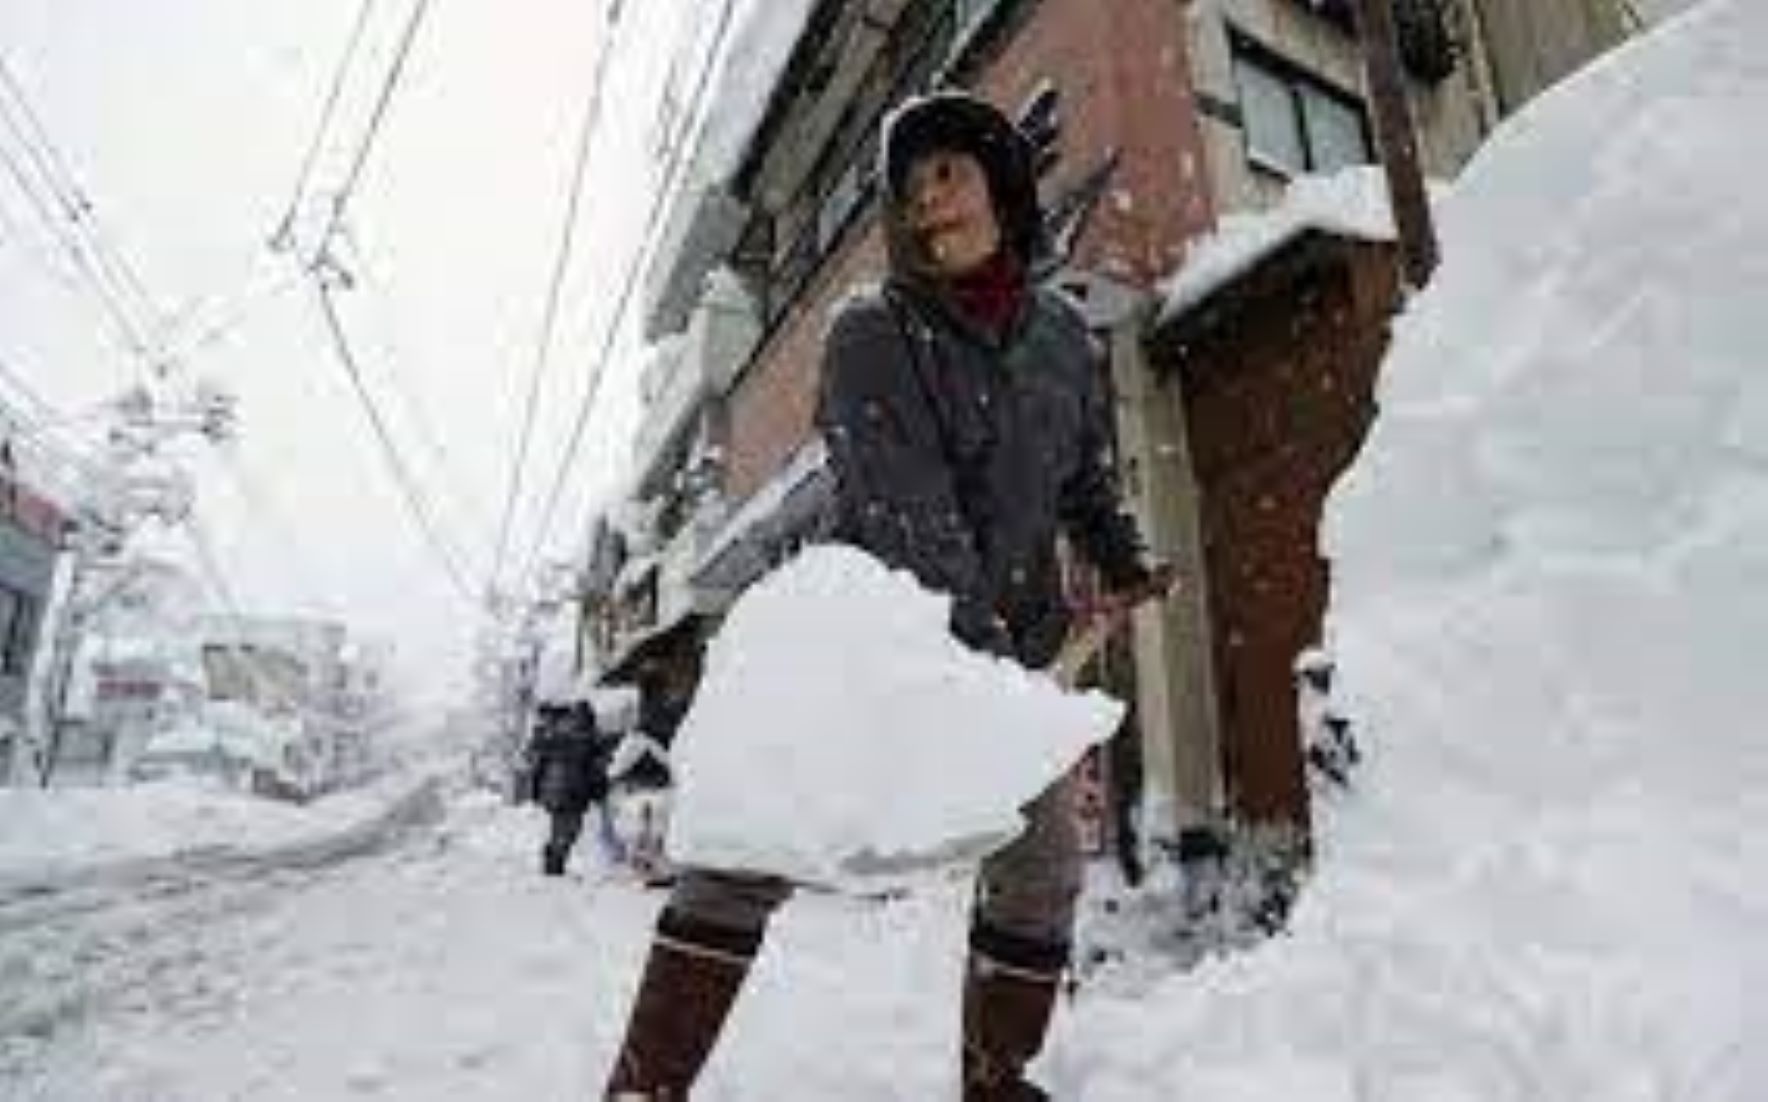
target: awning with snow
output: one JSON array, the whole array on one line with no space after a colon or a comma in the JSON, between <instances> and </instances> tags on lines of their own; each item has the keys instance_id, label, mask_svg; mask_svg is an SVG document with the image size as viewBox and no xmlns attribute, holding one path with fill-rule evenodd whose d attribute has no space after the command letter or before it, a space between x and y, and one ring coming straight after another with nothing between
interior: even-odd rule
<instances>
[{"instance_id":1,"label":"awning with snow","mask_svg":"<svg viewBox=\"0 0 1768 1102\"><path fill-rule=\"evenodd\" d=\"M698 645L700 629L709 619L706 615L691 611L684 611L673 618L656 625L630 640L608 662L597 681L601 686L632 685L648 662L665 660L679 648Z\"/></svg>"},{"instance_id":2,"label":"awning with snow","mask_svg":"<svg viewBox=\"0 0 1768 1102\"><path fill-rule=\"evenodd\" d=\"M831 484L826 447L818 437L801 447L784 469L749 498L727 523L701 561L692 581L697 589L735 596L779 561L781 557L818 523L830 498Z\"/></svg>"},{"instance_id":3,"label":"awning with snow","mask_svg":"<svg viewBox=\"0 0 1768 1102\"><path fill-rule=\"evenodd\" d=\"M1367 166L1347 169L1328 176L1303 176L1291 183L1281 204L1266 212L1228 214L1220 219L1215 232L1191 245L1181 266L1159 285L1161 302L1156 329L1202 306L1220 290L1312 230L1354 240L1389 243L1396 236L1382 170Z\"/></svg>"}]
</instances>

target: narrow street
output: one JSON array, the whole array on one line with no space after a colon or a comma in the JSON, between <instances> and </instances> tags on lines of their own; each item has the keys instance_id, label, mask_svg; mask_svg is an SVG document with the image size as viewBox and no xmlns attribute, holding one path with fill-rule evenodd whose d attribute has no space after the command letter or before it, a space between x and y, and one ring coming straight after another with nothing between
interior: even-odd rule
<instances>
[{"instance_id":1,"label":"narrow street","mask_svg":"<svg viewBox=\"0 0 1768 1102\"><path fill-rule=\"evenodd\" d=\"M129 877L9 901L0 907L0 986L10 994L0 1001L0 1076L9 1099L151 1102L194 1099L556 1099L592 1097L611 1055L660 894L608 878L582 851L566 880L543 880L534 866L539 824L533 813L470 796L438 823L412 830L377 852L298 869L267 863ZM789 1081L799 1097L889 1098L939 1097L955 1060L956 990L961 896L942 886L914 900L889 905L807 895L788 908L706 1083L709 1098L759 1098Z\"/></svg>"},{"instance_id":2,"label":"narrow street","mask_svg":"<svg viewBox=\"0 0 1768 1102\"><path fill-rule=\"evenodd\" d=\"M1768 1101L1768 738L1768 337L1767 0L541 0L538 4L21 0L0 8L0 1102L597 1102L613 1094L716 1102L1756 1102Z\"/></svg>"}]
</instances>

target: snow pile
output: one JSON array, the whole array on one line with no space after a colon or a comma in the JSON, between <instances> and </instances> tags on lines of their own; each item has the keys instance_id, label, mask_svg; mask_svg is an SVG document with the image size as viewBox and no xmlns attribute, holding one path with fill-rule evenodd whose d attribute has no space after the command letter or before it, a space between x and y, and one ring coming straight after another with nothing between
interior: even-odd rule
<instances>
[{"instance_id":1,"label":"snow pile","mask_svg":"<svg viewBox=\"0 0 1768 1102\"><path fill-rule=\"evenodd\" d=\"M199 716L186 717L151 738L144 748L143 756L151 758L194 758L205 756L248 763L275 770L285 766L287 749L301 741L300 723L292 718L267 716L246 705L231 701L214 701L204 705Z\"/></svg>"},{"instance_id":2,"label":"snow pile","mask_svg":"<svg viewBox=\"0 0 1768 1102\"><path fill-rule=\"evenodd\" d=\"M706 676L674 745L680 794L668 841L671 859L690 865L766 871L812 883L885 875L908 866L978 857L1017 833L1023 824L1017 811L1116 727L1123 708L1102 695L1067 693L1044 676L966 649L947 632L950 599L927 592L906 572L892 571L852 547L813 547L744 594L710 648Z\"/></svg>"},{"instance_id":3,"label":"snow pile","mask_svg":"<svg viewBox=\"0 0 1768 1102\"><path fill-rule=\"evenodd\" d=\"M1181 269L1160 287L1163 322L1188 310L1307 231L1318 230L1366 241L1392 241L1395 234L1384 175L1379 167L1363 166L1343 169L1331 175L1298 177L1286 190L1281 204L1269 212L1228 214L1220 218L1215 232L1191 246Z\"/></svg>"},{"instance_id":4,"label":"snow pile","mask_svg":"<svg viewBox=\"0 0 1768 1102\"><path fill-rule=\"evenodd\" d=\"M1768 630L1768 347L1768 197L1757 184L1768 99L1768 4L1716 0L1542 98L1496 137L1443 210L1446 269L1402 324L1382 381L1381 416L1362 456L1333 498L1325 542L1336 567L1330 632L1347 701L1372 753L1359 795L1326 830L1317 879L1302 898L1291 935L1251 955L1167 981L1146 999L1102 998L1069 1025L1048 1066L1059 1097L1348 1100L1752 1100L1768 1094L1760 1005L1768 983L1768 681L1760 667ZM1172 1090L1149 1092L1155 1069Z\"/></svg>"},{"instance_id":5,"label":"snow pile","mask_svg":"<svg viewBox=\"0 0 1768 1102\"><path fill-rule=\"evenodd\" d=\"M367 789L334 795L303 806L246 795L212 778L185 776L127 787L51 789L0 788L0 884L62 880L78 874L133 862L202 854L267 852L286 846L323 839L375 820L414 787L411 777L393 778Z\"/></svg>"},{"instance_id":6,"label":"snow pile","mask_svg":"<svg viewBox=\"0 0 1768 1102\"><path fill-rule=\"evenodd\" d=\"M150 856L163 856L226 844L277 844L292 840L312 826L312 816L292 805L246 796L209 781L180 779L123 788L65 789L0 789L0 877L10 878L51 867L65 872L68 868Z\"/></svg>"}]
</instances>

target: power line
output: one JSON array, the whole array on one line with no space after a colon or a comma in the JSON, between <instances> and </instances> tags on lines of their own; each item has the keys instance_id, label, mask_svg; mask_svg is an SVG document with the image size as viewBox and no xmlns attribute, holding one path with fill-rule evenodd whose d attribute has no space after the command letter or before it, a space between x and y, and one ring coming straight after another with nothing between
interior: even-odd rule
<instances>
[{"instance_id":1,"label":"power line","mask_svg":"<svg viewBox=\"0 0 1768 1102\"><path fill-rule=\"evenodd\" d=\"M27 170L4 144L0 144L0 166L4 167L44 227L73 263L75 271L84 281L86 288L119 337L125 352L135 358L145 360L148 356L145 338L101 270L87 254L80 239L70 233L67 224L54 208L54 199L45 199L39 190L44 186L33 179ZM0 103L0 121L11 122Z\"/></svg>"},{"instance_id":2,"label":"power line","mask_svg":"<svg viewBox=\"0 0 1768 1102\"><path fill-rule=\"evenodd\" d=\"M576 411L564 455L547 494L539 529L522 575L532 576L541 557L567 480L581 448L608 363L646 265L657 242L658 230L664 213L696 142L684 140L672 153L662 186L654 194L642 233L640 249L627 269L612 317L603 334L585 392ZM734 0L723 0L705 61L697 77L690 118L700 116L727 34L731 28Z\"/></svg>"},{"instance_id":3,"label":"power line","mask_svg":"<svg viewBox=\"0 0 1768 1102\"><path fill-rule=\"evenodd\" d=\"M79 450L54 438L53 434L74 419L48 400L6 359L0 357L0 379L31 408L29 412L17 408L9 403L0 403L0 418L8 423L6 427L23 431L7 433L6 442L16 447L24 447L63 467L85 472L95 471L99 468L94 460Z\"/></svg>"},{"instance_id":4,"label":"power line","mask_svg":"<svg viewBox=\"0 0 1768 1102\"><path fill-rule=\"evenodd\" d=\"M256 310L284 296L300 283L303 274L298 268L281 272L254 287L250 282L231 300L220 306L201 304L187 316L201 320L201 314L208 311L214 318L199 326L193 321L188 325L189 333L167 343L168 359L185 360L235 334L252 320ZM211 304L219 298L211 298Z\"/></svg>"},{"instance_id":5,"label":"power line","mask_svg":"<svg viewBox=\"0 0 1768 1102\"><path fill-rule=\"evenodd\" d=\"M138 272L111 242L96 213L96 208L77 179L24 90L7 65L0 58L0 81L17 106L9 110L0 100L0 113L4 113L11 129L62 206L69 222L85 232L87 245L94 262L112 288L118 290L126 305L134 305L151 325L159 317L155 300Z\"/></svg>"},{"instance_id":6,"label":"power line","mask_svg":"<svg viewBox=\"0 0 1768 1102\"><path fill-rule=\"evenodd\" d=\"M608 12L608 34L599 51L593 75L590 94L577 135L566 206L552 265L535 347L514 461L510 472L497 532L493 564L486 586L487 592L495 588L503 570L515 509L526 470L544 377L547 373L564 283L574 248L587 167L599 121L604 85L620 10L617 4Z\"/></svg>"},{"instance_id":7,"label":"power line","mask_svg":"<svg viewBox=\"0 0 1768 1102\"><path fill-rule=\"evenodd\" d=\"M273 247L281 248L292 244L293 225L333 120L350 70L372 15L377 0L362 0L343 53L333 73L316 128L301 160L296 182L287 207L271 239Z\"/></svg>"},{"instance_id":8,"label":"power line","mask_svg":"<svg viewBox=\"0 0 1768 1102\"><path fill-rule=\"evenodd\" d=\"M396 329L384 312L371 311L383 367L382 375L404 409L419 440L430 460L443 477L443 505L452 508L456 517L464 519L469 528L489 530L488 516L479 500L466 489L466 480L457 476L458 466L423 404L404 380L404 373L399 370L402 349ZM359 246L354 249L352 268L356 287L387 294L365 261ZM344 235L355 245L354 236L347 228Z\"/></svg>"},{"instance_id":9,"label":"power line","mask_svg":"<svg viewBox=\"0 0 1768 1102\"><path fill-rule=\"evenodd\" d=\"M416 0L401 36L391 65L379 91L364 133L340 188L333 198L332 207L325 230L320 239L321 255L341 224L375 145L402 77L418 32L434 0Z\"/></svg>"},{"instance_id":10,"label":"power line","mask_svg":"<svg viewBox=\"0 0 1768 1102\"><path fill-rule=\"evenodd\" d=\"M14 367L5 358L0 358L0 381L3 381L24 398L40 415L53 420L63 416L59 408L48 400Z\"/></svg>"},{"instance_id":11,"label":"power line","mask_svg":"<svg viewBox=\"0 0 1768 1102\"><path fill-rule=\"evenodd\" d=\"M358 403L362 406L379 443L382 455L408 509L428 545L463 599L469 604L475 603L475 596L455 550L444 537L428 501L395 442L382 412L367 387L328 286L323 277L315 277L317 297L337 361L347 375Z\"/></svg>"}]
</instances>

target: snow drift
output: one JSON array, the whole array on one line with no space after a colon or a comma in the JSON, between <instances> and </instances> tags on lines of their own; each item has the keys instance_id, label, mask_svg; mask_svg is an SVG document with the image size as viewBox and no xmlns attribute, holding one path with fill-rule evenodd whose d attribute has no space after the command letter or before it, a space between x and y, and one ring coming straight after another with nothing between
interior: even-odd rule
<instances>
[{"instance_id":1,"label":"snow drift","mask_svg":"<svg viewBox=\"0 0 1768 1102\"><path fill-rule=\"evenodd\" d=\"M1151 1068L1190 1102L1270 1098L1473 1101L1762 1098L1768 1087L1757 1008L1767 983L1768 683L1760 664L1768 629L1768 354L1768 202L1757 182L1768 101L1768 4L1715 0L1549 94L1497 134L1441 210L1446 268L1400 323L1380 388L1381 415L1362 455L1332 498L1324 541L1335 568L1329 628L1348 702L1374 755L1355 799L1325 830L1317 878L1304 895L1290 935L1251 955L1164 983L1150 1001L1104 1000L1072 1023L1050 1066L1060 1097L1146 1099Z\"/></svg>"},{"instance_id":2,"label":"snow drift","mask_svg":"<svg viewBox=\"0 0 1768 1102\"><path fill-rule=\"evenodd\" d=\"M744 594L710 647L706 676L674 745L680 792L670 830L669 855L682 864L764 871L811 883L872 879L935 862L977 858L1014 836L1024 825L1017 811L1117 726L1123 708L1102 695L1067 693L1041 674L968 650L947 632L950 598L926 592L912 577L847 546L813 547Z\"/></svg>"}]
</instances>

